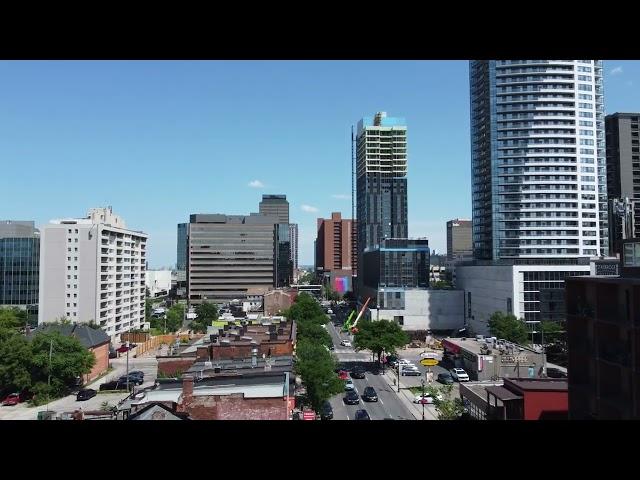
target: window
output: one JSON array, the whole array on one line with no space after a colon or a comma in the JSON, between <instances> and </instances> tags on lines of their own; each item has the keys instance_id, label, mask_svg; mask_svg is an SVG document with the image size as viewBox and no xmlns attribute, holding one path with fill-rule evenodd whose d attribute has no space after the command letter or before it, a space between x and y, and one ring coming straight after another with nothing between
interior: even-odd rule
<instances>
[{"instance_id":1,"label":"window","mask_svg":"<svg viewBox=\"0 0 640 480\"><path fill-rule=\"evenodd\" d=\"M591 109L593 108L593 104L591 103L579 103L578 106L580 108Z\"/></svg>"},{"instance_id":2,"label":"window","mask_svg":"<svg viewBox=\"0 0 640 480\"><path fill-rule=\"evenodd\" d=\"M579 126L592 127L593 127L593 123L592 121L588 121L580 120L579 122Z\"/></svg>"},{"instance_id":3,"label":"window","mask_svg":"<svg viewBox=\"0 0 640 480\"><path fill-rule=\"evenodd\" d=\"M75 243L78 243L78 239L76 238L74 239Z\"/></svg>"},{"instance_id":4,"label":"window","mask_svg":"<svg viewBox=\"0 0 640 480\"><path fill-rule=\"evenodd\" d=\"M71 243L71 238L68 238L68 243Z\"/></svg>"},{"instance_id":5,"label":"window","mask_svg":"<svg viewBox=\"0 0 640 480\"><path fill-rule=\"evenodd\" d=\"M585 91L592 91L592 85L588 84L579 84L578 86L578 90Z\"/></svg>"},{"instance_id":6,"label":"window","mask_svg":"<svg viewBox=\"0 0 640 480\"><path fill-rule=\"evenodd\" d=\"M75 229L75 234L78 234L78 229Z\"/></svg>"},{"instance_id":7,"label":"window","mask_svg":"<svg viewBox=\"0 0 640 480\"><path fill-rule=\"evenodd\" d=\"M66 306L69 307L70 307L70 303L66 303Z\"/></svg>"}]
</instances>

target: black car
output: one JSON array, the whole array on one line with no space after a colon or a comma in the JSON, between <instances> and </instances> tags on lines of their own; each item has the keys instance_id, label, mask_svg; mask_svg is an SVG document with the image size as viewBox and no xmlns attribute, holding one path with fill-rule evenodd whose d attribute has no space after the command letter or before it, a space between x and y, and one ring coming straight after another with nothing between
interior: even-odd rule
<instances>
[{"instance_id":1,"label":"black car","mask_svg":"<svg viewBox=\"0 0 640 480\"><path fill-rule=\"evenodd\" d=\"M365 369L361 367L357 367L351 370L351 377L357 379L365 379Z\"/></svg>"},{"instance_id":2,"label":"black car","mask_svg":"<svg viewBox=\"0 0 640 480\"><path fill-rule=\"evenodd\" d=\"M325 401L322 406L320 410L320 415L322 420L329 420L333 419L333 410L331 404L327 401Z\"/></svg>"},{"instance_id":3,"label":"black car","mask_svg":"<svg viewBox=\"0 0 640 480\"><path fill-rule=\"evenodd\" d=\"M451 374L447 373L439 373L437 377L437 381L444 384L448 385L452 385L454 382L453 378L452 378Z\"/></svg>"},{"instance_id":4,"label":"black car","mask_svg":"<svg viewBox=\"0 0 640 480\"><path fill-rule=\"evenodd\" d=\"M362 395L362 399L365 401L372 402L376 402L378 401L378 397L376 392L374 388L370 386L367 386L364 391Z\"/></svg>"},{"instance_id":5,"label":"black car","mask_svg":"<svg viewBox=\"0 0 640 480\"><path fill-rule=\"evenodd\" d=\"M550 367L546 369L546 371L547 377L552 378L566 378L568 377L566 373L557 368L551 367Z\"/></svg>"},{"instance_id":6,"label":"black car","mask_svg":"<svg viewBox=\"0 0 640 480\"><path fill-rule=\"evenodd\" d=\"M77 401L84 401L96 396L97 392L93 389L83 389L78 392L77 397Z\"/></svg>"},{"instance_id":7,"label":"black car","mask_svg":"<svg viewBox=\"0 0 640 480\"><path fill-rule=\"evenodd\" d=\"M367 411L363 409L359 409L361 410L357 410L355 414L355 420L371 420L371 419Z\"/></svg>"},{"instance_id":8,"label":"black car","mask_svg":"<svg viewBox=\"0 0 640 480\"><path fill-rule=\"evenodd\" d=\"M129 374L128 381L129 384L140 385L143 383L143 379L141 377ZM118 383L125 384L126 386L127 380L127 376L123 376L118 379Z\"/></svg>"},{"instance_id":9,"label":"black car","mask_svg":"<svg viewBox=\"0 0 640 480\"><path fill-rule=\"evenodd\" d=\"M345 404L351 405L355 405L360 403L360 399L358 395L355 391L351 390L346 393L346 394L343 400Z\"/></svg>"},{"instance_id":10,"label":"black car","mask_svg":"<svg viewBox=\"0 0 640 480\"><path fill-rule=\"evenodd\" d=\"M129 371L129 376L139 377L142 380L144 380L144 372L140 371L131 371L130 373Z\"/></svg>"}]
</instances>

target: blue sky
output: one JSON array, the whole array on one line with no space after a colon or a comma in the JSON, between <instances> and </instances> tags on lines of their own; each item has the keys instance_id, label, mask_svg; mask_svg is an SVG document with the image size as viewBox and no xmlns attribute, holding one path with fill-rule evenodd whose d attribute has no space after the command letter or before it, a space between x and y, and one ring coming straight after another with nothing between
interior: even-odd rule
<instances>
[{"instance_id":1,"label":"blue sky","mask_svg":"<svg viewBox=\"0 0 640 480\"><path fill-rule=\"evenodd\" d=\"M35 220L39 226L54 218L84 216L90 207L111 205L129 227L149 233L149 267L172 266L176 260L176 223L187 221L190 213L246 214L257 209L262 193L285 193L290 203L292 221L300 224L300 263L312 265L316 218L338 210L350 218L350 126L378 111L406 118L408 126L409 182L409 236L427 236L433 249L446 250L445 221L453 217L471 217L468 74L467 61L40 61L0 61L0 219ZM605 61L605 112L640 111L640 61Z\"/></svg>"}]
</instances>

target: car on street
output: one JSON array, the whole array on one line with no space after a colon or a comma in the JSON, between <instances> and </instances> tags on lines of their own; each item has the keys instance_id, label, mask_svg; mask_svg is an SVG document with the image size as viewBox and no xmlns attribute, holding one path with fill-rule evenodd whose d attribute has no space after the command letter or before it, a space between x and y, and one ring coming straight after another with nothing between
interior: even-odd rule
<instances>
[{"instance_id":1,"label":"car on street","mask_svg":"<svg viewBox=\"0 0 640 480\"><path fill-rule=\"evenodd\" d=\"M469 377L465 370L460 368L454 368L450 370L450 373L453 379L459 382L468 381L469 381Z\"/></svg>"},{"instance_id":2,"label":"car on street","mask_svg":"<svg viewBox=\"0 0 640 480\"><path fill-rule=\"evenodd\" d=\"M437 377L437 381L440 383L448 385L455 383L450 373L439 373Z\"/></svg>"},{"instance_id":3,"label":"car on street","mask_svg":"<svg viewBox=\"0 0 640 480\"><path fill-rule=\"evenodd\" d=\"M352 347L352 345L350 341L346 340L342 340L340 343L341 346L348 347Z\"/></svg>"},{"instance_id":4,"label":"car on street","mask_svg":"<svg viewBox=\"0 0 640 480\"><path fill-rule=\"evenodd\" d=\"M322 405L320 410L320 414L321 420L329 420L333 419L333 410L331 404L327 401L325 401Z\"/></svg>"},{"instance_id":5,"label":"car on street","mask_svg":"<svg viewBox=\"0 0 640 480\"><path fill-rule=\"evenodd\" d=\"M143 380L144 378L144 372L140 371L132 371L128 373L130 374L128 375L133 376L137 376L142 378Z\"/></svg>"},{"instance_id":6,"label":"car on street","mask_svg":"<svg viewBox=\"0 0 640 480\"><path fill-rule=\"evenodd\" d=\"M329 351L333 351L335 350L335 346L332 344L328 347Z\"/></svg>"},{"instance_id":7,"label":"car on street","mask_svg":"<svg viewBox=\"0 0 640 480\"><path fill-rule=\"evenodd\" d=\"M4 406L14 406L27 400L27 398L26 394L22 393L12 393L3 399L2 404Z\"/></svg>"},{"instance_id":8,"label":"car on street","mask_svg":"<svg viewBox=\"0 0 640 480\"><path fill-rule=\"evenodd\" d=\"M546 370L547 377L552 378L566 378L568 377L567 373L566 373L559 369L554 367L548 367Z\"/></svg>"},{"instance_id":9,"label":"car on street","mask_svg":"<svg viewBox=\"0 0 640 480\"><path fill-rule=\"evenodd\" d=\"M143 379L141 377L129 375L128 380L128 384L140 385L143 383ZM119 383L124 384L126 385L127 381L127 376L125 375L126 376L121 376L118 380Z\"/></svg>"},{"instance_id":10,"label":"car on street","mask_svg":"<svg viewBox=\"0 0 640 480\"><path fill-rule=\"evenodd\" d=\"M377 402L378 398L377 393L373 387L369 386L367 386L364 390L362 397L363 400L369 402Z\"/></svg>"},{"instance_id":11,"label":"car on street","mask_svg":"<svg viewBox=\"0 0 640 480\"><path fill-rule=\"evenodd\" d=\"M356 367L351 370L351 377L357 379L366 379L366 374L365 376L366 371L364 368L360 367Z\"/></svg>"},{"instance_id":12,"label":"car on street","mask_svg":"<svg viewBox=\"0 0 640 480\"><path fill-rule=\"evenodd\" d=\"M93 397L97 394L96 390L92 389L83 389L78 392L76 399L78 401L84 401L88 400Z\"/></svg>"},{"instance_id":13,"label":"car on street","mask_svg":"<svg viewBox=\"0 0 640 480\"><path fill-rule=\"evenodd\" d=\"M420 354L420 358L423 359L430 359L439 360L439 354L435 352L423 352Z\"/></svg>"},{"instance_id":14,"label":"car on street","mask_svg":"<svg viewBox=\"0 0 640 480\"><path fill-rule=\"evenodd\" d=\"M413 401L413 403L420 404L433 404L434 402L434 398L431 394L425 393L426 394L421 394L415 397ZM442 401L443 399L442 395L440 394L436 395L437 400Z\"/></svg>"},{"instance_id":15,"label":"car on street","mask_svg":"<svg viewBox=\"0 0 640 480\"><path fill-rule=\"evenodd\" d=\"M350 405L355 405L360 403L360 399L358 395L355 391L352 390L347 392L343 399L344 403Z\"/></svg>"},{"instance_id":16,"label":"car on street","mask_svg":"<svg viewBox=\"0 0 640 480\"><path fill-rule=\"evenodd\" d=\"M328 309L327 312L327 314L331 315L335 314L334 313L332 309Z\"/></svg>"},{"instance_id":17,"label":"car on street","mask_svg":"<svg viewBox=\"0 0 640 480\"><path fill-rule=\"evenodd\" d=\"M126 353L126 352L131 349L125 345L123 345L116 349L116 352L121 353Z\"/></svg>"},{"instance_id":18,"label":"car on street","mask_svg":"<svg viewBox=\"0 0 640 480\"><path fill-rule=\"evenodd\" d=\"M342 369L337 372L338 374L338 378L341 380L345 380L349 379L349 375L347 371Z\"/></svg>"},{"instance_id":19,"label":"car on street","mask_svg":"<svg viewBox=\"0 0 640 480\"><path fill-rule=\"evenodd\" d=\"M345 382L345 384L344 388L346 391L353 390L355 389L355 385L354 385L352 380L351 379L347 379Z\"/></svg>"},{"instance_id":20,"label":"car on street","mask_svg":"<svg viewBox=\"0 0 640 480\"><path fill-rule=\"evenodd\" d=\"M363 409L359 409L361 410L357 410L355 414L355 420L371 420L371 419L367 411Z\"/></svg>"},{"instance_id":21,"label":"car on street","mask_svg":"<svg viewBox=\"0 0 640 480\"><path fill-rule=\"evenodd\" d=\"M417 369L409 369L403 368L402 371L402 376L420 376L423 374Z\"/></svg>"}]
</instances>

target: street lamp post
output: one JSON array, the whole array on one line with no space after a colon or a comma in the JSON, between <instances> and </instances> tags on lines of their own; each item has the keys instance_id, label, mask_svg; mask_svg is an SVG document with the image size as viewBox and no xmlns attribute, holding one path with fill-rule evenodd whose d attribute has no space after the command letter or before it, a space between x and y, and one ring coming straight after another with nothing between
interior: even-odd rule
<instances>
[{"instance_id":1,"label":"street lamp post","mask_svg":"<svg viewBox=\"0 0 640 480\"><path fill-rule=\"evenodd\" d=\"M422 419L424 422L425 418L425 383L424 379L421 379L422 391L422 396L421 400L422 408Z\"/></svg>"}]
</instances>

